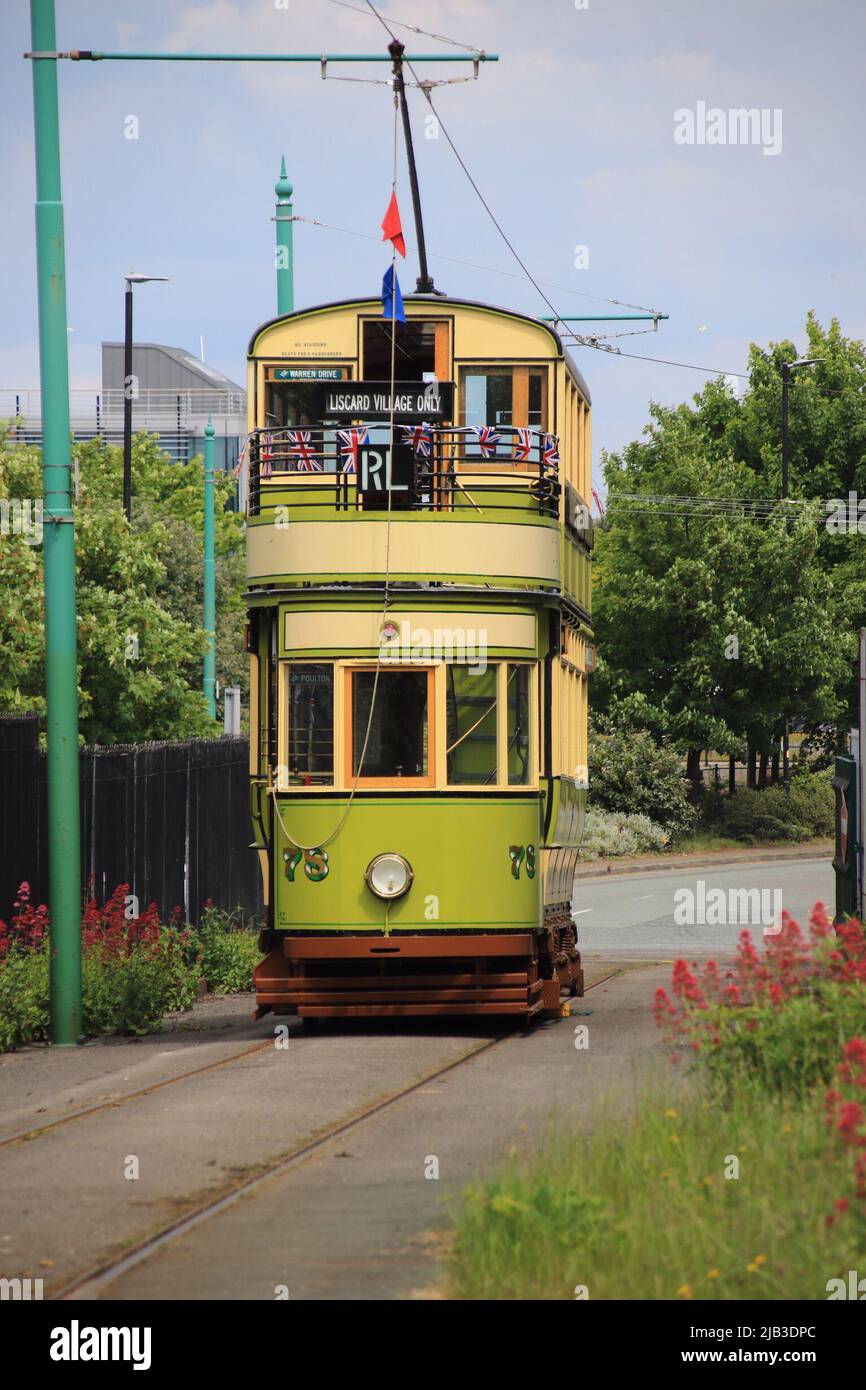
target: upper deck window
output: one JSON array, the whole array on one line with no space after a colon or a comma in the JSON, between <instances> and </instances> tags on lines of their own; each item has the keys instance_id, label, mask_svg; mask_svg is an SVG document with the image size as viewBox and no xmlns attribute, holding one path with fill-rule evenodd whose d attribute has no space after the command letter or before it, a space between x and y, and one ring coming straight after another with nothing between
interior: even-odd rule
<instances>
[{"instance_id":1,"label":"upper deck window","mask_svg":"<svg viewBox=\"0 0 866 1390\"><path fill-rule=\"evenodd\" d=\"M545 367L513 366L467 366L460 370L460 424L469 427L497 426L545 430L549 429L547 417L548 373Z\"/></svg>"}]
</instances>

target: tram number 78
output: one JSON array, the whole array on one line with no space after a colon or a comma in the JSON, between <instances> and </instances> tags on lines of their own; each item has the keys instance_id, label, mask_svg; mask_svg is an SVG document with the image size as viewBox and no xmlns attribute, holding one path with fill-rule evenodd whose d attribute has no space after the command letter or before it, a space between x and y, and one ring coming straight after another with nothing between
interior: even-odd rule
<instances>
[{"instance_id":1,"label":"tram number 78","mask_svg":"<svg viewBox=\"0 0 866 1390\"><path fill-rule=\"evenodd\" d=\"M329 857L327 851L320 849L303 849L298 848L292 853L288 848L283 851L286 876L290 883L295 881L295 871L303 859L305 876L312 882L321 882L329 873Z\"/></svg>"},{"instance_id":2,"label":"tram number 78","mask_svg":"<svg viewBox=\"0 0 866 1390\"><path fill-rule=\"evenodd\" d=\"M518 845L510 845L509 852L511 863L511 871L514 878L519 880L521 864L525 862L526 876L531 879L535 877L536 867L536 848L531 844L525 847Z\"/></svg>"}]
</instances>

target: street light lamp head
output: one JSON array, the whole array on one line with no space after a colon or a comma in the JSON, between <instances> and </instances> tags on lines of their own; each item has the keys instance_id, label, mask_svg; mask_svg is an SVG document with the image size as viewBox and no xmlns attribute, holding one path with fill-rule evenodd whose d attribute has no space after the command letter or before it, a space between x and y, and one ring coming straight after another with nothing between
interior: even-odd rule
<instances>
[{"instance_id":1,"label":"street light lamp head","mask_svg":"<svg viewBox=\"0 0 866 1390\"><path fill-rule=\"evenodd\" d=\"M168 282L169 277L147 275L138 272L130 271L124 278L128 284L156 281Z\"/></svg>"},{"instance_id":2,"label":"street light lamp head","mask_svg":"<svg viewBox=\"0 0 866 1390\"><path fill-rule=\"evenodd\" d=\"M796 368L808 365L812 365L827 360L823 357L815 357L817 358L799 359L793 362L786 364L790 369Z\"/></svg>"}]
</instances>

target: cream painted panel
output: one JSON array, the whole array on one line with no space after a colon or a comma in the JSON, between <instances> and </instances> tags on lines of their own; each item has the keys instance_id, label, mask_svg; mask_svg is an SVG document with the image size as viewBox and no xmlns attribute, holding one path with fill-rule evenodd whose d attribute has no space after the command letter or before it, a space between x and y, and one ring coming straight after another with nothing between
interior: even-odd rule
<instances>
[{"instance_id":1,"label":"cream painted panel","mask_svg":"<svg viewBox=\"0 0 866 1390\"><path fill-rule=\"evenodd\" d=\"M474 523L391 522L390 573L511 576L559 582L559 532L555 529L541 526ZM247 532L247 574L250 579L272 575L361 574L385 572L387 524L383 522L306 522L278 530L272 525L252 525Z\"/></svg>"},{"instance_id":2,"label":"cream painted panel","mask_svg":"<svg viewBox=\"0 0 866 1390\"><path fill-rule=\"evenodd\" d=\"M466 642L483 643L488 647L522 648L530 652L535 649L535 620L532 615L453 611L404 611L391 609L387 618L398 626L397 644L415 645L429 634L433 647L448 646L448 634L464 633ZM285 616L284 638L286 650L325 649L346 650L378 647L382 619L381 612L342 611L288 612Z\"/></svg>"}]
</instances>

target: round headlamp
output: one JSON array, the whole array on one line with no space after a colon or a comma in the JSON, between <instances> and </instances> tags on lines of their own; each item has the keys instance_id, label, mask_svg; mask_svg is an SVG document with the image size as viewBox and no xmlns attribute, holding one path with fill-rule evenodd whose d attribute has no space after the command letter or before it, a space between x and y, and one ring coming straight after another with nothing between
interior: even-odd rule
<instances>
[{"instance_id":1,"label":"round headlamp","mask_svg":"<svg viewBox=\"0 0 866 1390\"><path fill-rule=\"evenodd\" d=\"M413 881L413 873L410 863L402 856L391 851L375 856L370 862L365 873L366 883L371 892L382 899L391 900L398 898L407 892Z\"/></svg>"}]
</instances>

